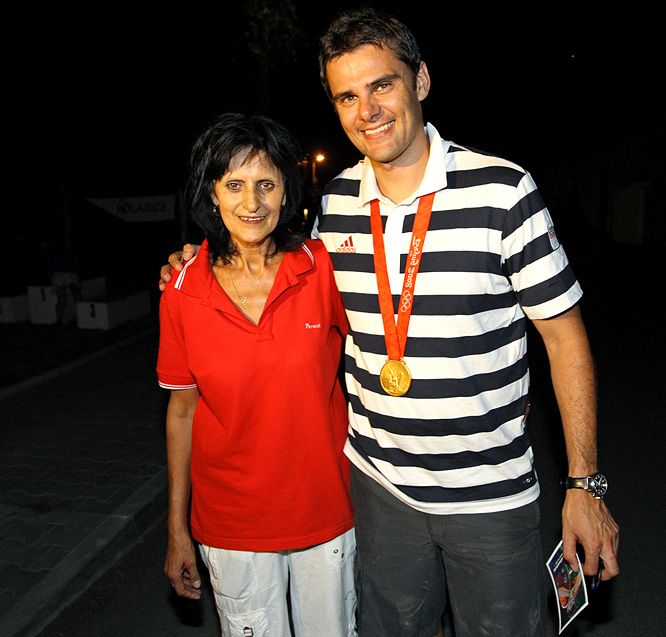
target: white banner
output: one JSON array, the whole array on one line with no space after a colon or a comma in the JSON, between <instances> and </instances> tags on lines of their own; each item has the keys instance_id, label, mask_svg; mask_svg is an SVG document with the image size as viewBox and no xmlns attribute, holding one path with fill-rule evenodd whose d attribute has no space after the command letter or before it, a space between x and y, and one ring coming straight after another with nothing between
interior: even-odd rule
<instances>
[{"instance_id":1,"label":"white banner","mask_svg":"<svg viewBox=\"0 0 666 637\"><path fill-rule=\"evenodd\" d=\"M108 212L128 222L145 222L173 220L175 216L175 195L166 195L164 196L153 196L122 198L89 198L88 201Z\"/></svg>"}]
</instances>

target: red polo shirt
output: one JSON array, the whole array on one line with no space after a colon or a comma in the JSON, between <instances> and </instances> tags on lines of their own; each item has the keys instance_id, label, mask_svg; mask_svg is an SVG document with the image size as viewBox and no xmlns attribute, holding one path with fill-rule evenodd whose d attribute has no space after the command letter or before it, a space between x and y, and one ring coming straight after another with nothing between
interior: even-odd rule
<instances>
[{"instance_id":1,"label":"red polo shirt","mask_svg":"<svg viewBox=\"0 0 666 637\"><path fill-rule=\"evenodd\" d=\"M170 389L198 388L201 395L194 416L192 439L192 500L191 523L194 538L207 545L234 550L273 551L306 547L329 540L352 528L353 520L349 492L349 463L343 453L348 423L345 400L338 379L339 363L347 322L327 252L319 241L307 241L295 251L285 253L258 326L252 323L238 310L212 275L206 243L162 294L160 309L160 344L157 369L160 386Z\"/></svg>"}]
</instances>

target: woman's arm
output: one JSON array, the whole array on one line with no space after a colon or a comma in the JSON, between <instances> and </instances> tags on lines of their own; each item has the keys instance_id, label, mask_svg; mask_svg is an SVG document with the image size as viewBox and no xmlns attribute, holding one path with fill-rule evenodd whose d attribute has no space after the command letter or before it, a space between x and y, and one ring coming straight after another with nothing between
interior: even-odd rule
<instances>
[{"instance_id":1,"label":"woman's arm","mask_svg":"<svg viewBox=\"0 0 666 637\"><path fill-rule=\"evenodd\" d=\"M169 491L168 530L168 544L164 570L176 593L181 596L192 599L199 599L201 595L201 582L197 567L195 549L189 531L188 520L191 484L190 470L192 425L194 413L199 397L198 389L172 390L167 410L166 425L167 459Z\"/></svg>"}]
</instances>

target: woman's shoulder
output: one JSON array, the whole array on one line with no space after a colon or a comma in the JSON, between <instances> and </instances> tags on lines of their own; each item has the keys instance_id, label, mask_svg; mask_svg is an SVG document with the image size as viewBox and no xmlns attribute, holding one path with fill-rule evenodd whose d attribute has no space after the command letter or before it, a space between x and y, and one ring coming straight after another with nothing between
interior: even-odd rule
<instances>
[{"instance_id":1,"label":"woman's shoulder","mask_svg":"<svg viewBox=\"0 0 666 637\"><path fill-rule=\"evenodd\" d=\"M172 278L164 290L163 295L168 292L167 297L174 295L178 298L177 292L183 293L187 296L200 297L205 293L208 281L211 275L208 242L204 240L192 258L183 263L183 268L179 271L172 271Z\"/></svg>"},{"instance_id":2,"label":"woman's shoulder","mask_svg":"<svg viewBox=\"0 0 666 637\"><path fill-rule=\"evenodd\" d=\"M308 239L303 240L302 246L306 249L310 251L315 257L321 257L328 256L328 253L325 247L323 242L319 239Z\"/></svg>"},{"instance_id":3,"label":"woman's shoulder","mask_svg":"<svg viewBox=\"0 0 666 637\"><path fill-rule=\"evenodd\" d=\"M307 269L313 268L316 271L321 269L322 267L330 269L332 266L328 253L322 241L317 239L303 239L298 248L290 253L294 256L289 257L291 262L292 258L294 263L299 263Z\"/></svg>"}]
</instances>

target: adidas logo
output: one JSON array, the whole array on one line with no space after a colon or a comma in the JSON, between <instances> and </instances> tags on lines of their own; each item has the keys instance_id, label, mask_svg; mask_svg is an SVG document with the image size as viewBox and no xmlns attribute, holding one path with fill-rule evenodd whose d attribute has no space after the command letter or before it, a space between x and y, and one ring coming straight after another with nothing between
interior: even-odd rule
<instances>
[{"instance_id":1,"label":"adidas logo","mask_svg":"<svg viewBox=\"0 0 666 637\"><path fill-rule=\"evenodd\" d=\"M336 253L355 253L356 249L353 244L352 236L350 235L346 241L345 241L336 248Z\"/></svg>"}]
</instances>

